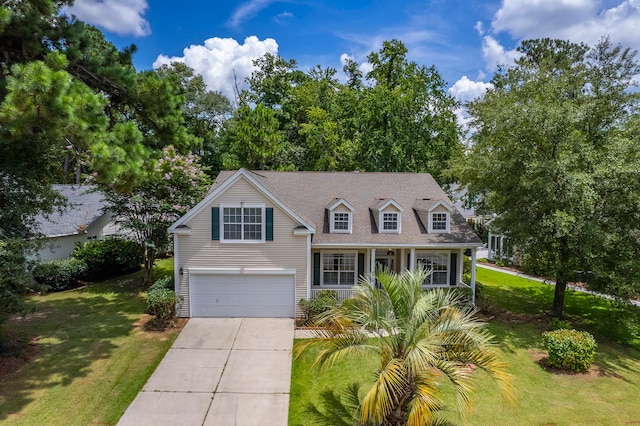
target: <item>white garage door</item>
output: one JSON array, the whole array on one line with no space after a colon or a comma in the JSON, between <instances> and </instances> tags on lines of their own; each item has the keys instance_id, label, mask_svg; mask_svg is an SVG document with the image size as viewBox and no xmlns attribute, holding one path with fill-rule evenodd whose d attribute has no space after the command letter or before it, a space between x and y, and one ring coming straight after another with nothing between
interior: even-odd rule
<instances>
[{"instance_id":1,"label":"white garage door","mask_svg":"<svg viewBox=\"0 0 640 426\"><path fill-rule=\"evenodd\" d=\"M257 275L199 274L190 274L190 304L192 317L284 317L293 318L295 313L295 280L294 275Z\"/></svg>"}]
</instances>

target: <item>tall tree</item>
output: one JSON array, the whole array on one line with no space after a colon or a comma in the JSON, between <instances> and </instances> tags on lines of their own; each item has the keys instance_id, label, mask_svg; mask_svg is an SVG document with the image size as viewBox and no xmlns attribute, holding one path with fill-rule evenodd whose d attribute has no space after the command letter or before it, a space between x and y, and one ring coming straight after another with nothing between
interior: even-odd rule
<instances>
[{"instance_id":1,"label":"tall tree","mask_svg":"<svg viewBox=\"0 0 640 426\"><path fill-rule=\"evenodd\" d=\"M367 390L357 409L355 424L372 424L388 426L438 424L438 412L444 404L443 382L451 384L457 398L456 408L461 411L469 410L473 391L474 371L476 367L485 371L492 377L506 398L512 399L511 377L484 324L474 319L471 311L462 307L463 303L455 293L442 290L423 291L422 284L428 275L424 270L400 274L378 271L373 282L363 281L359 283L356 294L349 302L330 309L320 317L319 324L325 328L317 332L319 338L299 343L295 349L298 353L309 347L320 346L316 362L320 367L328 366L341 359L350 358L359 359L365 354L371 354L380 360L372 387Z\"/></svg>"},{"instance_id":2,"label":"tall tree","mask_svg":"<svg viewBox=\"0 0 640 426\"><path fill-rule=\"evenodd\" d=\"M366 77L372 86L364 89L360 99L360 119L359 128L360 150L359 155L364 169L374 171L399 171L430 172L439 182L444 179L443 171L448 168L448 159L459 153L461 136L454 112L457 102L447 93L444 81L434 66L426 67L407 60L407 50L403 43L397 40L383 42L382 50L369 54L368 61L373 67Z\"/></svg>"},{"instance_id":3,"label":"tall tree","mask_svg":"<svg viewBox=\"0 0 640 426\"><path fill-rule=\"evenodd\" d=\"M129 231L131 236L143 248L143 259L144 283L148 285L152 284L152 273L157 254L166 249L169 243L168 227L202 199L208 189L210 180L200 167L199 158L193 154L181 155L171 146L163 148L162 157L155 161L151 171L130 192L124 193L110 185L102 185L106 200L121 226Z\"/></svg>"},{"instance_id":4,"label":"tall tree","mask_svg":"<svg viewBox=\"0 0 640 426\"><path fill-rule=\"evenodd\" d=\"M638 151L637 141L624 136L625 116L637 106L637 96L628 90L640 69L634 58L635 52L612 45L605 39L593 48L560 40L542 39L524 41L518 49L522 55L514 66L500 70L492 79L493 87L483 97L470 102L468 108L475 130L472 146L464 162L459 165L462 181L468 184L471 194L485 193L488 208L499 216L495 222L519 248L529 256L544 258L556 283L552 315L562 317L567 282L575 276L575 271L593 270L607 252L604 243L609 234L607 222L638 223L626 208L607 208L616 201L613 188L625 188L637 198L637 188L632 186L638 177L627 181L624 162L613 161L611 156Z\"/></svg>"},{"instance_id":5,"label":"tall tree","mask_svg":"<svg viewBox=\"0 0 640 426\"><path fill-rule=\"evenodd\" d=\"M186 127L190 134L202 139L202 146L193 151L200 156L203 165L207 167L208 174L215 175L224 167L222 161L222 150L220 134L222 127L233 111L231 103L222 93L208 90L202 76L197 74L184 63L174 62L168 65L164 65L156 71L163 77L175 79L182 90L184 101L182 111Z\"/></svg>"}]
</instances>

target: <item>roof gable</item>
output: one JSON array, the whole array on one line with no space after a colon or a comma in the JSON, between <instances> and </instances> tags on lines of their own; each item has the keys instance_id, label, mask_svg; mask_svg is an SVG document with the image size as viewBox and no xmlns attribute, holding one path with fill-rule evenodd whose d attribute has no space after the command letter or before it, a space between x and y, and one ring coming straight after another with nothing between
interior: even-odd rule
<instances>
[{"instance_id":1,"label":"roof gable","mask_svg":"<svg viewBox=\"0 0 640 426\"><path fill-rule=\"evenodd\" d=\"M315 228L308 222L266 188L259 182L255 178L252 174L245 169L240 169L227 178L224 174L221 181L216 180L212 189L205 198L169 227L169 233L175 233L180 228L184 229L188 222L207 207L219 196L233 187L233 185L241 179L244 179L257 190L274 204L280 208L293 219L313 233L315 232Z\"/></svg>"}]
</instances>

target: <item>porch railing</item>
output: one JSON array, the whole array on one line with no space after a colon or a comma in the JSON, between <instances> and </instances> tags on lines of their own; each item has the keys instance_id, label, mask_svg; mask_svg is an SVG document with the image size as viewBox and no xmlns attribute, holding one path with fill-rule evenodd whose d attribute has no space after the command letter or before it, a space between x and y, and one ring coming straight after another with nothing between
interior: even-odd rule
<instances>
[{"instance_id":1,"label":"porch railing","mask_svg":"<svg viewBox=\"0 0 640 426\"><path fill-rule=\"evenodd\" d=\"M353 291L354 290L350 288L348 289L329 289L326 288L322 289L311 289L311 299L315 299L319 295L322 290L331 290L336 292L338 297L338 301L341 302L345 300L350 298Z\"/></svg>"}]
</instances>

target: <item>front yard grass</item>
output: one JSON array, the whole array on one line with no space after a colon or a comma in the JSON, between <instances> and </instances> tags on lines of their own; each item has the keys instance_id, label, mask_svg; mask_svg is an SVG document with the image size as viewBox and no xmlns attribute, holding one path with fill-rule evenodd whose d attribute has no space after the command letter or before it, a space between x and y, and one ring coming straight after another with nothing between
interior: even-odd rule
<instances>
[{"instance_id":1,"label":"front yard grass","mask_svg":"<svg viewBox=\"0 0 640 426\"><path fill-rule=\"evenodd\" d=\"M640 404L636 403L640 389L640 352L638 348L638 336L631 336L623 325L611 318L609 302L583 293L568 292L566 299L566 312L571 323L578 328L594 332L598 345L594 364L587 374L574 374L562 373L545 368L545 352L542 347L541 333L548 329L549 318L545 311L550 310L554 287L542 283L478 268L478 278L484 285L484 290L494 304L495 316L489 323L489 329L494 334L513 375L518 403L512 406L504 404L497 388L483 372L477 371L476 402L472 413L464 419L455 413L453 394L449 391L442 417L458 425L614 425L640 424ZM309 425L305 409L307 403L317 404L322 390L343 390L348 383L359 382L364 388L372 383L371 373L377 367L375 359L352 360L339 364L326 373L320 374L312 367L316 354L309 350L293 362L289 425Z\"/></svg>"},{"instance_id":2,"label":"front yard grass","mask_svg":"<svg viewBox=\"0 0 640 426\"><path fill-rule=\"evenodd\" d=\"M146 306L141 271L80 288L63 292L29 297L28 304L33 311L23 319L13 319L6 323L2 331L3 335L14 341L31 342L27 347L30 358L22 368L0 379L0 423L12 425L62 425L115 424L162 358L179 332L177 328L161 333L145 330L143 312ZM164 275L172 272L172 258L158 261L156 273Z\"/></svg>"}]
</instances>

